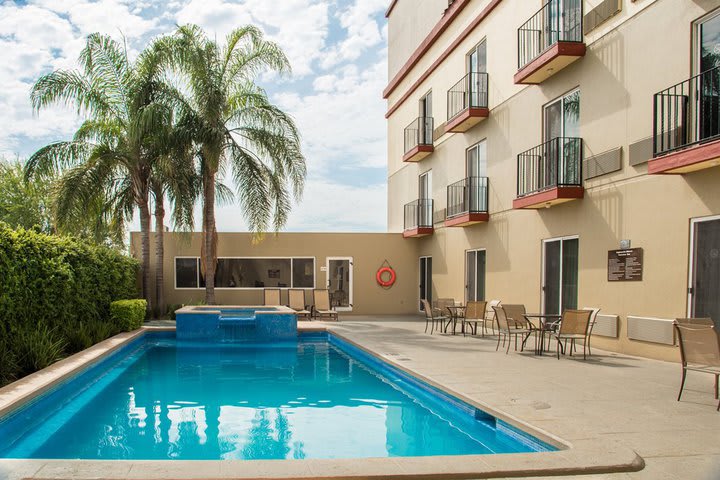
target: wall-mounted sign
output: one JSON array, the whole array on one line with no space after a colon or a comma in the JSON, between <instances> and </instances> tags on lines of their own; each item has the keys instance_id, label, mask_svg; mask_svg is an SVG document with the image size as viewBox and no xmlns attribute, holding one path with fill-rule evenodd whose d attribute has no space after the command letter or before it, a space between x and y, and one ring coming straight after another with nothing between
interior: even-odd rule
<instances>
[{"instance_id":1,"label":"wall-mounted sign","mask_svg":"<svg viewBox=\"0 0 720 480\"><path fill-rule=\"evenodd\" d=\"M612 250L608 252L608 269L607 278L609 282L616 281L642 281L643 277L643 248L631 248L633 249Z\"/></svg>"}]
</instances>

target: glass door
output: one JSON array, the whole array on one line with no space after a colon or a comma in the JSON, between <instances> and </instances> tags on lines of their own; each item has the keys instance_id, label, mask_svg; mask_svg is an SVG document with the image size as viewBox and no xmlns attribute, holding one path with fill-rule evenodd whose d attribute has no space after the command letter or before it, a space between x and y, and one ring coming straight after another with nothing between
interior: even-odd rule
<instances>
[{"instance_id":1,"label":"glass door","mask_svg":"<svg viewBox=\"0 0 720 480\"><path fill-rule=\"evenodd\" d=\"M580 93L577 89L546 105L543 114L543 132L545 144L545 164L543 169L545 185L550 186L560 184L572 184L576 185L580 183L579 172L579 143L575 139L580 137L579 119L580 107ZM552 141L559 136L560 140Z\"/></svg>"},{"instance_id":2,"label":"glass door","mask_svg":"<svg viewBox=\"0 0 720 480\"><path fill-rule=\"evenodd\" d=\"M432 197L432 180L431 171L427 171L419 176L418 195L419 193L418 218L418 226L423 227L428 227L433 225L432 218L432 203L430 200Z\"/></svg>"},{"instance_id":3,"label":"glass door","mask_svg":"<svg viewBox=\"0 0 720 480\"><path fill-rule=\"evenodd\" d=\"M567 309L576 309L578 302L578 255L579 239L575 237L567 237L563 238L553 239L543 241L543 276L542 295L543 313L552 314L560 314Z\"/></svg>"},{"instance_id":4,"label":"glass door","mask_svg":"<svg viewBox=\"0 0 720 480\"><path fill-rule=\"evenodd\" d=\"M331 306L338 311L352 311L353 303L353 290L352 286L353 278L353 261L352 257L328 257L326 261L327 287L329 291Z\"/></svg>"},{"instance_id":5,"label":"glass door","mask_svg":"<svg viewBox=\"0 0 720 480\"><path fill-rule=\"evenodd\" d=\"M419 262L419 299L420 297L419 307L420 311L424 311L424 307L421 300L426 299L432 306L432 257L420 257Z\"/></svg>"},{"instance_id":6,"label":"glass door","mask_svg":"<svg viewBox=\"0 0 720 480\"><path fill-rule=\"evenodd\" d=\"M419 115L420 119L419 134L420 135L419 142L421 144L432 144L433 137L432 126L432 121L430 120L432 117L432 92L429 92L419 100Z\"/></svg>"},{"instance_id":7,"label":"glass door","mask_svg":"<svg viewBox=\"0 0 720 480\"><path fill-rule=\"evenodd\" d=\"M720 216L701 219L693 219L691 225L691 246L689 288L689 317L708 317L712 318L716 326L720 327Z\"/></svg>"},{"instance_id":8,"label":"glass door","mask_svg":"<svg viewBox=\"0 0 720 480\"><path fill-rule=\"evenodd\" d=\"M699 82L698 135L700 141L720 135L720 69L716 69L720 64L720 11L716 11L698 22L696 26L697 43L698 47L696 62L696 74L699 74Z\"/></svg>"},{"instance_id":9,"label":"glass door","mask_svg":"<svg viewBox=\"0 0 720 480\"><path fill-rule=\"evenodd\" d=\"M470 212L485 211L488 206L484 205L486 197L485 192L486 185L485 181L477 178L487 176L487 164L486 141L484 140L469 148L466 153L466 176L468 177L465 194L466 207Z\"/></svg>"},{"instance_id":10,"label":"glass door","mask_svg":"<svg viewBox=\"0 0 720 480\"><path fill-rule=\"evenodd\" d=\"M470 250L466 252L466 301L485 300L485 281L486 259L486 250Z\"/></svg>"},{"instance_id":11,"label":"glass door","mask_svg":"<svg viewBox=\"0 0 720 480\"><path fill-rule=\"evenodd\" d=\"M487 57L486 42L482 40L467 56L467 69L468 77L469 107L474 107L482 105L488 105L485 97L487 90L485 84L485 76L479 74L487 72Z\"/></svg>"}]
</instances>

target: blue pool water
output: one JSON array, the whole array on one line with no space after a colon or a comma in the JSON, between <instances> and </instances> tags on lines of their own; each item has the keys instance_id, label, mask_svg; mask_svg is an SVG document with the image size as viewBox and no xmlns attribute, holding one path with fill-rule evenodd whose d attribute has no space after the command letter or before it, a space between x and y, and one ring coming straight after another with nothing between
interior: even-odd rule
<instances>
[{"instance_id":1,"label":"blue pool water","mask_svg":"<svg viewBox=\"0 0 720 480\"><path fill-rule=\"evenodd\" d=\"M184 344L167 334L148 334L127 347L0 421L0 458L157 459L258 459L339 458L481 454L552 450L553 448L383 363L336 337L324 335L300 336L298 342L269 345Z\"/></svg>"}]
</instances>

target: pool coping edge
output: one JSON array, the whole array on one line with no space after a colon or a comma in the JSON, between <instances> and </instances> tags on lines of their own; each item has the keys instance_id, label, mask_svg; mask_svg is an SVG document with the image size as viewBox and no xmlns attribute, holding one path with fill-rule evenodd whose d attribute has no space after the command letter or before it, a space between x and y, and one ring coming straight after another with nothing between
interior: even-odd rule
<instances>
[{"instance_id":1,"label":"pool coping edge","mask_svg":"<svg viewBox=\"0 0 720 480\"><path fill-rule=\"evenodd\" d=\"M261 479L298 479L351 480L375 478L404 480L410 478L443 479L465 479L533 476L561 476L579 474L631 472L642 470L646 463L635 451L615 441L602 440L597 438L577 440L571 443L491 406L450 389L441 383L352 340L330 324L320 325L299 325L299 332L327 332L387 364L477 408L559 449L555 451L511 454L343 459L183 461L95 460L62 460L0 459L0 478L5 471L18 474L17 478L52 480L81 480L102 478L109 480L152 480L156 479L173 480L197 478L250 480ZM147 327L119 334L0 389L0 416L11 413L77 373L93 365L129 343L148 333L176 330L169 327ZM18 392L16 398L8 400L5 396L12 397L13 391ZM33 391L28 388L37 383Z\"/></svg>"}]
</instances>

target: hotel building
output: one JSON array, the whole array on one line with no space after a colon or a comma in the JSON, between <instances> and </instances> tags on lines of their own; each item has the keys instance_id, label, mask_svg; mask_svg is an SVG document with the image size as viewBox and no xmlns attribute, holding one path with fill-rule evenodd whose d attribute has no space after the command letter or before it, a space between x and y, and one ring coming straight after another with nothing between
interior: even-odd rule
<instances>
[{"instance_id":1,"label":"hotel building","mask_svg":"<svg viewBox=\"0 0 720 480\"><path fill-rule=\"evenodd\" d=\"M720 1L702 0L394 0L389 7L389 83L383 94L387 101L388 155L388 226L390 232L401 232L416 254L419 298L492 299L524 304L528 310L556 314L567 308L601 307L592 344L613 351L677 360L671 319L690 315L720 320L720 158Z\"/></svg>"}]
</instances>

